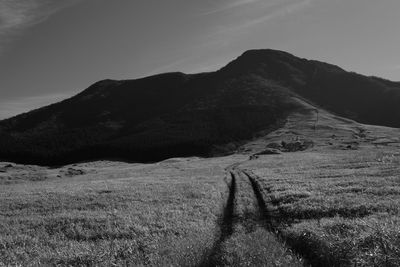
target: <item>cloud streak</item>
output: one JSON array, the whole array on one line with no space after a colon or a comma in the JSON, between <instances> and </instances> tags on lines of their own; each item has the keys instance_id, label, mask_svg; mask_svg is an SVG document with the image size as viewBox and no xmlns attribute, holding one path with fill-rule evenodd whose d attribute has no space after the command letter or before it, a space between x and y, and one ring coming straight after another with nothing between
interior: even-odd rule
<instances>
[{"instance_id":1,"label":"cloud streak","mask_svg":"<svg viewBox=\"0 0 400 267\"><path fill-rule=\"evenodd\" d=\"M304 9L308 7L312 4L313 0L297 0L295 1L281 1L284 3L280 3L273 6L271 5L264 7L266 13L260 16L258 16L248 20L241 24L236 26L233 26L231 30L237 30L247 28L253 26L275 19L289 15L293 14ZM270 12L268 11L271 7L275 7Z\"/></svg>"},{"instance_id":2,"label":"cloud streak","mask_svg":"<svg viewBox=\"0 0 400 267\"><path fill-rule=\"evenodd\" d=\"M3 50L5 45L7 44L26 29L47 19L48 17L62 9L77 3L82 0L62 0L64 1L56 0L0 0L0 52Z\"/></svg>"},{"instance_id":3,"label":"cloud streak","mask_svg":"<svg viewBox=\"0 0 400 267\"><path fill-rule=\"evenodd\" d=\"M236 1L230 1L229 3L225 3L225 4L219 7L209 11L201 14L202 15L210 15L223 12L236 8L242 7L247 5L257 3L255 2L259 2L262 0L240 0Z\"/></svg>"},{"instance_id":4,"label":"cloud streak","mask_svg":"<svg viewBox=\"0 0 400 267\"><path fill-rule=\"evenodd\" d=\"M280 17L287 15L289 15L301 10L311 5L312 1L313 0L300 0L302 1L298 1L291 3L290 3L276 10L275 11L260 17L249 21L243 25L241 26L243 27L247 27L262 23L275 18Z\"/></svg>"},{"instance_id":5,"label":"cloud streak","mask_svg":"<svg viewBox=\"0 0 400 267\"><path fill-rule=\"evenodd\" d=\"M219 7L200 15L220 15L216 13L224 12L228 18L228 22L223 22L214 30L206 35L201 42L193 47L193 51L221 51L232 43L232 39L241 34L244 30L272 20L289 16L310 6L315 0L241 0L232 2L222 1L225 5L220 5ZM179 58L167 64L155 69L147 74L152 75L168 71L178 71L184 68L187 73L191 73L207 71L215 71L225 64L229 62L230 57L215 57L206 64L197 53L183 58ZM237 22L238 14L242 16ZM243 9L247 9L243 16ZM203 62L201 65L194 62ZM231 17L228 15L234 15Z\"/></svg>"},{"instance_id":6,"label":"cloud streak","mask_svg":"<svg viewBox=\"0 0 400 267\"><path fill-rule=\"evenodd\" d=\"M217 30L212 33L207 37L215 41L214 37L218 37L219 43L222 35L226 39L226 35L237 34L243 30L259 25L263 23L281 18L292 15L309 7L311 7L315 0L281 0L279 1L273 0L270 1L260 2L250 10L251 12L243 19L229 23L226 25L219 25Z\"/></svg>"}]
</instances>

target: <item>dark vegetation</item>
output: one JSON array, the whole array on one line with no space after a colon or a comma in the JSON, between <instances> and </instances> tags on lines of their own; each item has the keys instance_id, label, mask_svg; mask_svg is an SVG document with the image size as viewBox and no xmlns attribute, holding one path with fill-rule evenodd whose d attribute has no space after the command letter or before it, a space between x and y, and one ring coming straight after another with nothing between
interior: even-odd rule
<instances>
[{"instance_id":1,"label":"dark vegetation","mask_svg":"<svg viewBox=\"0 0 400 267\"><path fill-rule=\"evenodd\" d=\"M177 73L164 74L136 80L117 81L107 80L96 83L81 93L67 100L21 115L0 122L0 160L50 165L105 158L114 158L144 162L155 161L178 156L209 156L233 152L238 144L253 137L258 132L264 130L279 122L289 113L298 107L289 96L297 95L307 99L338 114L366 123L400 127L400 84L377 78L347 72L335 66L320 62L301 59L284 52L269 50L253 50L247 52L217 72L192 75Z\"/></svg>"}]
</instances>

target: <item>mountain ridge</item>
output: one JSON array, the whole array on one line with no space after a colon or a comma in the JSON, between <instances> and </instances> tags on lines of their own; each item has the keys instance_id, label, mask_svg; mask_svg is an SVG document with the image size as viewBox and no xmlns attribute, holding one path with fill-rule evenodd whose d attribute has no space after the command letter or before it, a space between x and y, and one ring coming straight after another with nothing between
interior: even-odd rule
<instances>
[{"instance_id":1,"label":"mountain ridge","mask_svg":"<svg viewBox=\"0 0 400 267\"><path fill-rule=\"evenodd\" d=\"M160 74L133 80L114 80L108 79L97 82L78 94L68 99L0 122L0 159L25 163L46 164L62 164L97 158L119 158L135 161L155 161L176 156L211 156L234 152L237 146L249 140L260 132L279 126L288 114L303 108L292 100L292 96L297 96L341 116L351 118L363 123L396 127L400 127L400 83L348 72L337 66L318 61L299 58L286 52L268 49L247 51L218 71L198 74L187 74L179 72Z\"/></svg>"}]
</instances>

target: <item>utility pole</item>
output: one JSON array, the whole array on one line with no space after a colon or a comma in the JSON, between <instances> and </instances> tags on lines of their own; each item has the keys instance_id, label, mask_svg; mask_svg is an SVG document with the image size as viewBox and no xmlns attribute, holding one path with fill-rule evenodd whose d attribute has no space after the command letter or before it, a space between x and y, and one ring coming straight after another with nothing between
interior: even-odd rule
<instances>
[{"instance_id":1,"label":"utility pole","mask_svg":"<svg viewBox=\"0 0 400 267\"><path fill-rule=\"evenodd\" d=\"M319 119L319 111L316 107L315 109L316 113L316 120L314 124L314 131L316 131L316 127Z\"/></svg>"}]
</instances>

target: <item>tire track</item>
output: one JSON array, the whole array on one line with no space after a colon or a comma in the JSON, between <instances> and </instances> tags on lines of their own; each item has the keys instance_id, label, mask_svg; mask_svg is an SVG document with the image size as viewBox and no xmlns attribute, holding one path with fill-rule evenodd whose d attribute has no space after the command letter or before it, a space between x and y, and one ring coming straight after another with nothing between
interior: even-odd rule
<instances>
[{"instance_id":1,"label":"tire track","mask_svg":"<svg viewBox=\"0 0 400 267\"><path fill-rule=\"evenodd\" d=\"M257 180L254 175L252 175L245 171L241 171L249 180L252 186L253 191L258 203L259 210L260 214L260 218L259 218L264 224L270 232L276 232L277 224L272 213L268 208L263 195L263 191L264 191L260 184Z\"/></svg>"},{"instance_id":2,"label":"tire track","mask_svg":"<svg viewBox=\"0 0 400 267\"><path fill-rule=\"evenodd\" d=\"M219 235L210 251L207 254L199 266L203 267L214 266L226 266L226 262L224 262L224 244L233 236L237 237L237 231L244 231L249 234L253 232L260 226L278 238L282 243L286 243L279 231L279 223L277 219L277 215L265 199L271 191L267 188L262 188L260 178L246 170L240 170L237 163L226 169L228 179L229 195L221 217L219 220ZM287 244L283 244L285 247Z\"/></svg>"},{"instance_id":3,"label":"tire track","mask_svg":"<svg viewBox=\"0 0 400 267\"><path fill-rule=\"evenodd\" d=\"M227 182L229 187L229 193L227 201L221 217L219 221L219 235L210 251L199 266L203 267L208 266L225 266L223 258L224 254L223 247L224 243L233 235L238 227L246 230L246 232L252 232L258 227L265 227L266 216L266 206L262 198L262 195L260 191L256 189L257 185L253 178L243 171L238 169L239 163L230 166L226 169L228 176Z\"/></svg>"},{"instance_id":4,"label":"tire track","mask_svg":"<svg viewBox=\"0 0 400 267\"><path fill-rule=\"evenodd\" d=\"M230 172L231 180L231 182L229 188L229 194L228 199L223 215L221 229L221 240L224 240L231 235L232 235L233 231L234 212L235 200L235 196L237 192L236 178L233 172Z\"/></svg>"},{"instance_id":5,"label":"tire track","mask_svg":"<svg viewBox=\"0 0 400 267\"><path fill-rule=\"evenodd\" d=\"M229 175L231 179L229 186L229 192L228 199L223 212L222 218L220 218L219 226L220 230L219 236L213 246L209 255L201 262L199 266L203 267L216 266L221 266L221 261L220 256L222 252L222 244L232 235L234 230L235 211L235 199L237 191L237 184L236 177L233 171L229 171Z\"/></svg>"},{"instance_id":6,"label":"tire track","mask_svg":"<svg viewBox=\"0 0 400 267\"><path fill-rule=\"evenodd\" d=\"M269 188L263 189L259 180L260 178L253 174L251 174L247 171L241 171L246 175L250 181L252 185L255 195L259 204L259 208L261 213L267 230L275 235L281 243L283 243L295 253L302 258L305 262L304 261L305 266L314 266L312 263L312 256L308 253L302 249L293 245L288 239L283 236L279 227L280 223L282 222L276 212L271 211L271 207L268 207L267 203L263 195L263 192L266 191L266 194L271 194L271 190ZM320 266L319 264L315 266Z\"/></svg>"},{"instance_id":7,"label":"tire track","mask_svg":"<svg viewBox=\"0 0 400 267\"><path fill-rule=\"evenodd\" d=\"M258 228L262 222L258 201L253 191L251 182L247 177L244 172L238 171L234 174L236 174L237 180L237 187L238 191L236 196L235 217L236 218L235 225L235 230L244 229L248 233L254 232Z\"/></svg>"}]
</instances>

